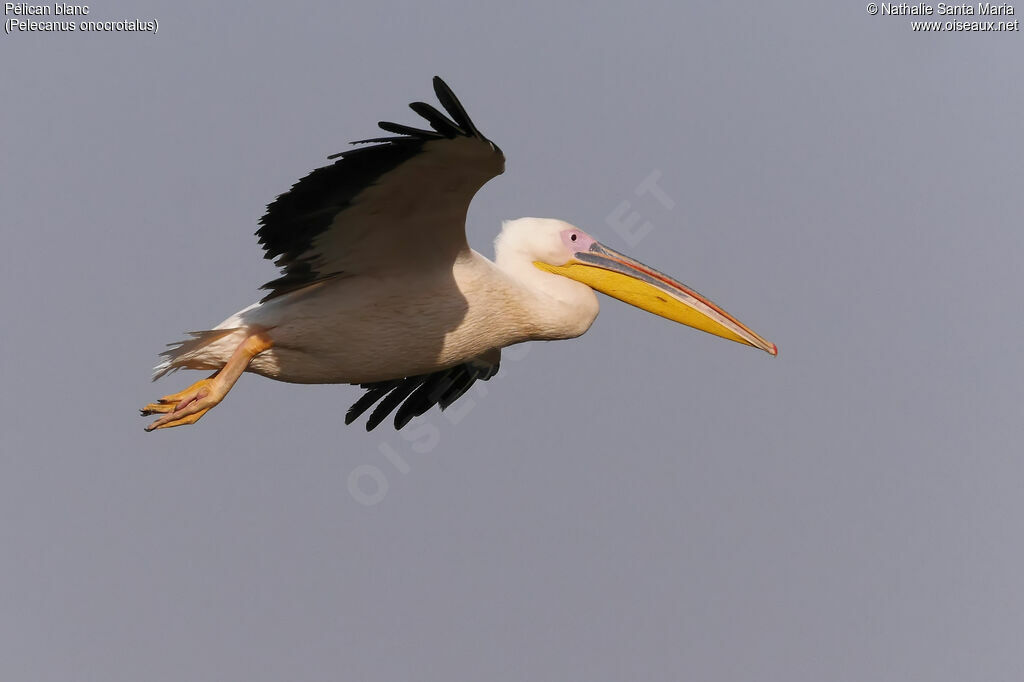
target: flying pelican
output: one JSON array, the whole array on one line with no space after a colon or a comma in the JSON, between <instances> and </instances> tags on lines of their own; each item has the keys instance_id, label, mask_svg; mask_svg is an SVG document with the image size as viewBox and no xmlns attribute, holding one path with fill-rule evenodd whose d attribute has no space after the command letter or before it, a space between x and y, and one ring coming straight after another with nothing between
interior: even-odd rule
<instances>
[{"instance_id":1,"label":"flying pelican","mask_svg":"<svg viewBox=\"0 0 1024 682\"><path fill-rule=\"evenodd\" d=\"M358 383L366 392L346 413L346 425L377 404L365 425L370 431L395 410L394 426L399 429L437 403L443 411L477 380L489 380L498 370L501 348L526 341L569 339L585 333L599 313L594 289L668 319L777 355L777 348L691 288L604 245L570 223L552 219L523 218L505 222L496 242L493 263L469 247L464 233L468 205L481 186L504 171L504 155L496 145L481 134L449 87L435 76L433 88L448 117L429 104L416 101L409 106L430 124L430 131L383 121L378 127L393 135L354 142L360 147L327 157L335 162L313 171L270 204L255 235L283 274L262 287L270 292L260 301L236 313L211 330L199 331L164 352L153 378L181 368L215 371L211 376L142 408L142 415L162 415L146 427L147 431L194 423L222 400L245 370L287 383Z\"/></svg>"}]
</instances>

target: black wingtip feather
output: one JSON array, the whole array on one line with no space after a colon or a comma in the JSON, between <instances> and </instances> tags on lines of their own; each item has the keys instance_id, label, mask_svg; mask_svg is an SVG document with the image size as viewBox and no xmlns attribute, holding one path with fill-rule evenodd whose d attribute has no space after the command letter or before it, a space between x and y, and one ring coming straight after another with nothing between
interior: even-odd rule
<instances>
[{"instance_id":1,"label":"black wingtip feather","mask_svg":"<svg viewBox=\"0 0 1024 682\"><path fill-rule=\"evenodd\" d=\"M414 127L387 121L380 121L377 126L386 131L399 135L415 137L420 137L432 139L438 139L444 136L434 131L422 129Z\"/></svg>"},{"instance_id":2,"label":"black wingtip feather","mask_svg":"<svg viewBox=\"0 0 1024 682\"><path fill-rule=\"evenodd\" d=\"M473 123L465 109L452 90L440 77L435 75L433 79L433 85L436 96L444 108L453 119L466 133L475 137L482 137Z\"/></svg>"},{"instance_id":3,"label":"black wingtip feather","mask_svg":"<svg viewBox=\"0 0 1024 682\"><path fill-rule=\"evenodd\" d=\"M464 371L455 377L452 383L438 401L438 405L442 411L446 409L463 395L469 389L476 379L474 375L468 371Z\"/></svg>"},{"instance_id":4,"label":"black wingtip feather","mask_svg":"<svg viewBox=\"0 0 1024 682\"><path fill-rule=\"evenodd\" d=\"M467 132L458 127L456 123L452 121L430 104L423 102L412 102L409 106L415 112L428 121L433 129L438 133L448 138L452 138L462 135L467 135Z\"/></svg>"},{"instance_id":5,"label":"black wingtip feather","mask_svg":"<svg viewBox=\"0 0 1024 682\"><path fill-rule=\"evenodd\" d=\"M451 384L451 380L447 372L440 372L428 376L423 382L405 401L396 412L394 422L395 430L400 430L414 418L420 416L436 403Z\"/></svg>"},{"instance_id":6,"label":"black wingtip feather","mask_svg":"<svg viewBox=\"0 0 1024 682\"><path fill-rule=\"evenodd\" d=\"M436 404L443 410L465 394L476 380L488 380L498 372L498 363L488 364L478 359L437 372L398 379L359 385L367 391L346 413L345 423L350 424L376 404L366 423L366 430L371 431L384 421L388 414L395 411L394 424L396 429L401 429L413 419L425 413Z\"/></svg>"},{"instance_id":7,"label":"black wingtip feather","mask_svg":"<svg viewBox=\"0 0 1024 682\"><path fill-rule=\"evenodd\" d=\"M331 275L320 270L309 256L318 235L332 228L336 220L359 194L387 173L420 154L428 143L462 137L471 137L487 143L502 162L495 174L502 172L504 158L499 149L480 134L448 85L437 76L432 83L439 102L452 119L428 103L416 102L409 106L429 123L431 129L423 129L385 121L378 124L380 128L396 137L375 137L352 143L360 146L327 156L334 163L312 171L269 204L256 233L267 257L275 260L275 264L283 270L282 276L263 287L271 292L261 300L269 300Z\"/></svg>"},{"instance_id":8,"label":"black wingtip feather","mask_svg":"<svg viewBox=\"0 0 1024 682\"><path fill-rule=\"evenodd\" d=\"M366 423L366 430L371 431L377 426L397 407L412 393L423 379L422 375L403 379L377 406L371 414Z\"/></svg>"},{"instance_id":9,"label":"black wingtip feather","mask_svg":"<svg viewBox=\"0 0 1024 682\"><path fill-rule=\"evenodd\" d=\"M396 385L396 382L385 382L386 386L380 386L369 389L359 400L350 407L346 413L345 420L345 424L349 425L358 418L368 409L380 400L390 390Z\"/></svg>"}]
</instances>

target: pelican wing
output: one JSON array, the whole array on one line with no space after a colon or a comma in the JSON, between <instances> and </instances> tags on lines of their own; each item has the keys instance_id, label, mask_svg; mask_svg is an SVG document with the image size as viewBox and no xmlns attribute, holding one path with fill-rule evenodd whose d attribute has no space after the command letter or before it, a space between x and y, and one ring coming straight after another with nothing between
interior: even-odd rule
<instances>
[{"instance_id":1,"label":"pelican wing","mask_svg":"<svg viewBox=\"0 0 1024 682\"><path fill-rule=\"evenodd\" d=\"M377 405L367 420L366 429L370 431L380 424L391 412L396 410L394 424L396 429L401 429L413 418L423 414L436 404L443 410L459 398L478 380L488 380L498 372L500 361L500 349L493 350L469 361L441 371L375 383L359 384L367 392L346 412L345 423L350 424L372 406Z\"/></svg>"},{"instance_id":2,"label":"pelican wing","mask_svg":"<svg viewBox=\"0 0 1024 682\"><path fill-rule=\"evenodd\" d=\"M431 268L452 263L460 252L468 249L465 234L465 218L470 203L478 188L504 171L504 157L500 149L479 132L451 90L438 76L433 81L435 92L448 117L427 103L415 102L409 106L430 124L430 130L381 121L379 127L395 135L353 142L360 147L331 156L335 163L316 169L271 203L256 233L266 253L282 270L282 276L263 286L270 291L264 301L336 275L372 273L421 267Z\"/></svg>"}]
</instances>

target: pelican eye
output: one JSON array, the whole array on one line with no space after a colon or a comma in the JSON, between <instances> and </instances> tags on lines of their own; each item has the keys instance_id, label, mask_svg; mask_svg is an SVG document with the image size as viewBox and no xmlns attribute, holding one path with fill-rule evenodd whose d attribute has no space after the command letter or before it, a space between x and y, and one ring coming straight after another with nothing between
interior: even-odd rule
<instances>
[{"instance_id":1,"label":"pelican eye","mask_svg":"<svg viewBox=\"0 0 1024 682\"><path fill-rule=\"evenodd\" d=\"M570 239L571 241L575 241L577 240L577 236L574 232L574 234L571 234Z\"/></svg>"}]
</instances>

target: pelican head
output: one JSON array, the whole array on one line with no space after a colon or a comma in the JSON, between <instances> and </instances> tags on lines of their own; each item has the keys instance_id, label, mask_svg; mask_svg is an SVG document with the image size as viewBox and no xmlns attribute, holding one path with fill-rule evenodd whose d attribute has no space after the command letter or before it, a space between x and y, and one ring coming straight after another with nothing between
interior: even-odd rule
<instances>
[{"instance_id":1,"label":"pelican head","mask_svg":"<svg viewBox=\"0 0 1024 682\"><path fill-rule=\"evenodd\" d=\"M545 272L584 284L591 288L652 313L714 335L763 350L774 356L777 352L777 347L754 332L720 307L693 289L666 275L602 244L582 230L564 221L551 219L523 218L505 223L496 243L496 260L500 264L514 260Z\"/></svg>"}]
</instances>

